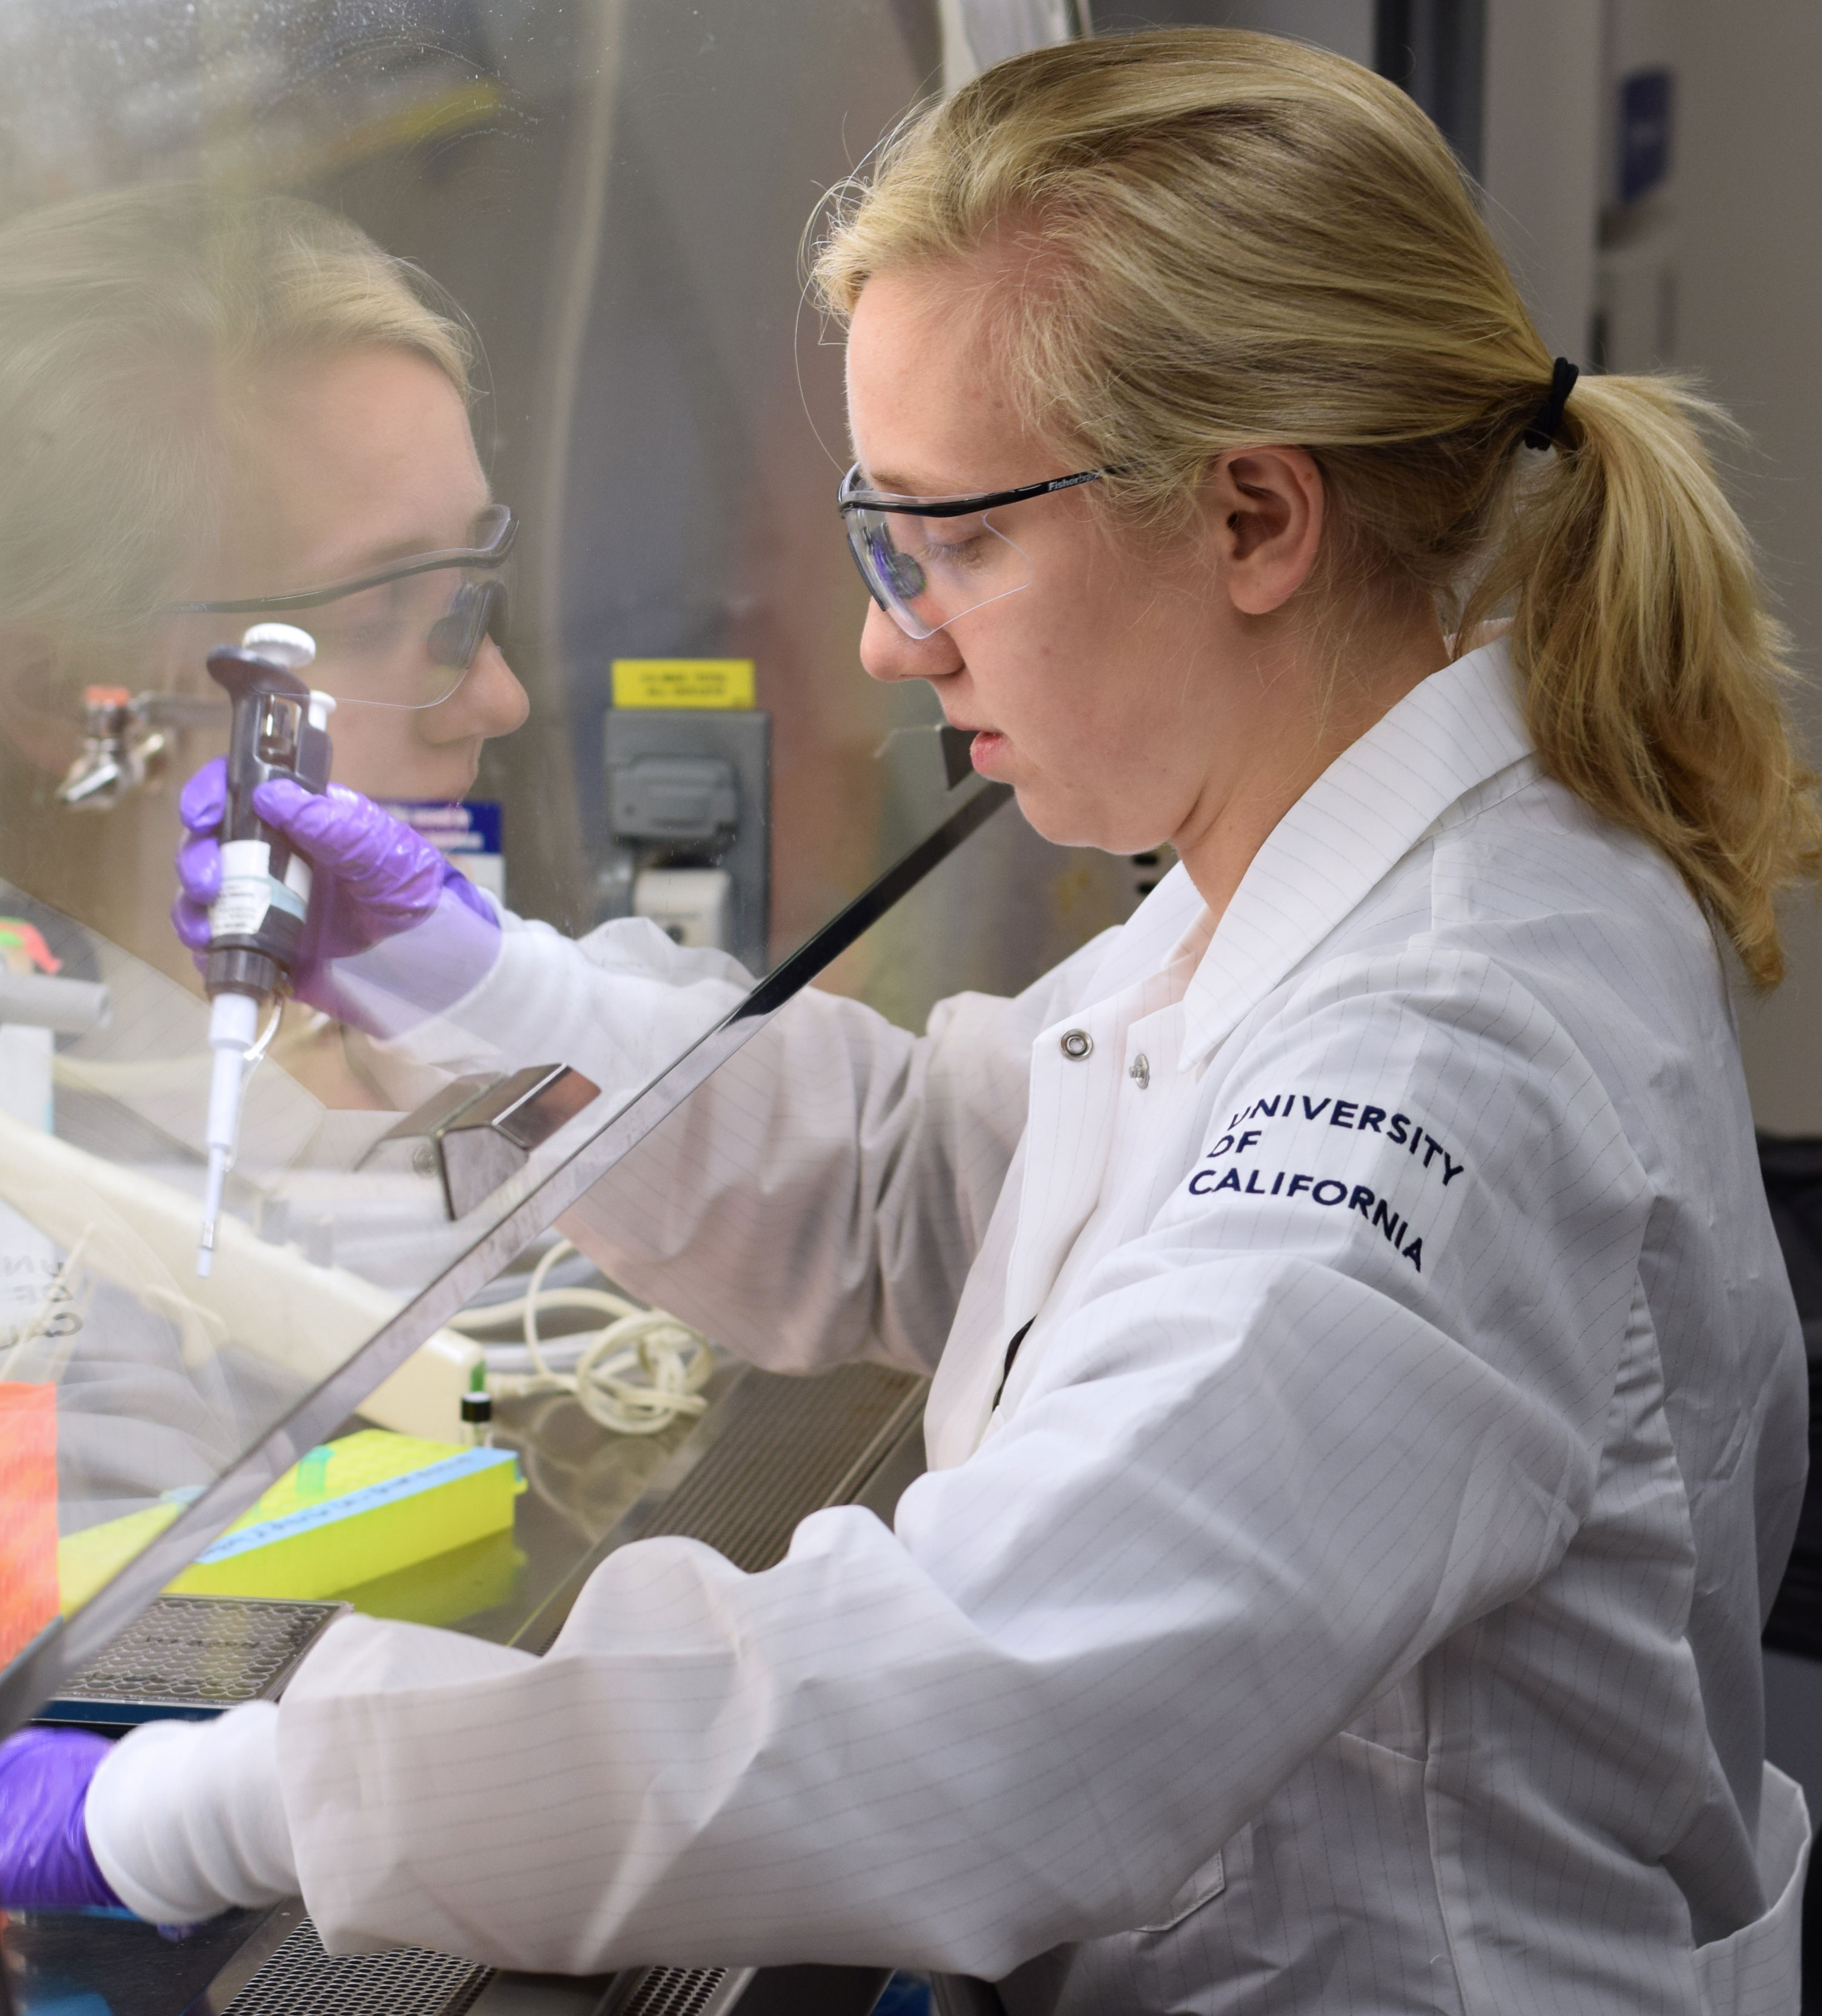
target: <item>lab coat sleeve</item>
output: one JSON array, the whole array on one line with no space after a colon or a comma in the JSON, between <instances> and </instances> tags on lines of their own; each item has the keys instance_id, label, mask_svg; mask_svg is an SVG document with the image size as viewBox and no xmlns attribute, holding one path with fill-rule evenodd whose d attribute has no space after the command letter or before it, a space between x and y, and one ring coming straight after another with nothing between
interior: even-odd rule
<instances>
[{"instance_id":1,"label":"lab coat sleeve","mask_svg":"<svg viewBox=\"0 0 1822 2016\"><path fill-rule=\"evenodd\" d=\"M683 1316L743 1356L777 1371L808 1371L856 1355L877 1355L926 1373L934 1366L1024 1121L1030 1041L1049 1017L1048 988L1014 1001L970 994L938 1005L921 1039L895 1028L860 1003L813 991L800 995L560 1220L561 1230L635 1293Z\"/></svg>"},{"instance_id":2,"label":"lab coat sleeve","mask_svg":"<svg viewBox=\"0 0 1822 2016\"><path fill-rule=\"evenodd\" d=\"M561 1229L625 1287L696 1324L737 1354L778 1371L807 1371L868 1352L923 1371L933 1366L1024 1123L1030 1042L1106 949L1099 939L1015 999L966 994L938 1005L920 1039L860 1003L812 988L798 995L560 1221ZM725 1016L748 991L744 972L723 953L679 949L646 920L621 920L575 942L543 926L509 920L499 966L471 998L412 1039L416 1058L454 1071L560 1060L604 1086L603 1118Z\"/></svg>"},{"instance_id":3,"label":"lab coat sleeve","mask_svg":"<svg viewBox=\"0 0 1822 2016\"><path fill-rule=\"evenodd\" d=\"M359 1619L333 1633L282 1707L280 1765L305 1898L331 1946L401 1937L516 1966L583 1971L643 1961L919 1963L995 1977L1050 1945L1155 1921L1179 1887L1310 1755L1442 1640L1548 1578L1590 1507L1629 1320L1647 1200L1641 1171L1593 1075L1536 1001L1483 962L1441 959L1320 973L1220 1071L1222 1117L1280 1101L1245 1164L1311 1182L1217 1189L1183 1169L1140 1235L1099 1265L971 1458L911 1486L891 1532L858 1508L826 1510L802 1524L785 1562L748 1576L696 1543L665 1538L624 1548L598 1570L550 1654L468 1686L444 1683L432 1635ZM1284 1094L1381 1114L1377 1130L1284 1114ZM1397 1204L1397 1237L1354 1204L1356 1190ZM1216 1135L1197 1171L1230 1162Z\"/></svg>"},{"instance_id":4,"label":"lab coat sleeve","mask_svg":"<svg viewBox=\"0 0 1822 2016\"><path fill-rule=\"evenodd\" d=\"M490 969L466 995L390 1041L373 1044L368 1052L382 1071L389 1064L406 1073L428 1069L449 1075L511 1070L535 1063L567 1063L593 1080L617 1105L646 1084L726 1015L751 988L752 979L732 956L715 949L679 947L648 919L623 919L604 924L579 940L502 909L497 957Z\"/></svg>"}]
</instances>

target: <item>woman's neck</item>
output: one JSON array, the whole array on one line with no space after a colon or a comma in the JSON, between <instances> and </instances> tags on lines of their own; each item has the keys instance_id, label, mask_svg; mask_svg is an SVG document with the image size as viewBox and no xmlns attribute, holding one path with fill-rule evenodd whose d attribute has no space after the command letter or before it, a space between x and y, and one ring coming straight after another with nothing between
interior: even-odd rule
<instances>
[{"instance_id":1,"label":"woman's neck","mask_svg":"<svg viewBox=\"0 0 1822 2016\"><path fill-rule=\"evenodd\" d=\"M1194 885L1218 923L1254 859L1283 818L1339 756L1426 678L1450 661L1452 652L1428 599L1399 621L1375 625L1370 638L1355 630L1339 654L1331 645L1294 639L1280 653L1262 684L1271 710L1243 781L1225 794L1211 812L1205 805L1172 843Z\"/></svg>"}]
</instances>

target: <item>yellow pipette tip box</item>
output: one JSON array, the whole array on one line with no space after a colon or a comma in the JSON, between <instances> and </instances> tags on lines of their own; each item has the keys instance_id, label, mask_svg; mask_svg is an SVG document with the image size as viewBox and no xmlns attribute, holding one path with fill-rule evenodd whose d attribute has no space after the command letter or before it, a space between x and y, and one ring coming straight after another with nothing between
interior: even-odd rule
<instances>
[{"instance_id":1,"label":"yellow pipette tip box","mask_svg":"<svg viewBox=\"0 0 1822 2016\"><path fill-rule=\"evenodd\" d=\"M417 1565L513 1526L514 1499L524 1488L513 1453L497 1449L469 1449L370 1429L312 1451L272 1486L248 1513L168 1586L171 1593L314 1600L329 1597ZM159 1505L69 1536L59 1546L62 1603L66 1614L77 1607L176 1516L178 1507Z\"/></svg>"}]
</instances>

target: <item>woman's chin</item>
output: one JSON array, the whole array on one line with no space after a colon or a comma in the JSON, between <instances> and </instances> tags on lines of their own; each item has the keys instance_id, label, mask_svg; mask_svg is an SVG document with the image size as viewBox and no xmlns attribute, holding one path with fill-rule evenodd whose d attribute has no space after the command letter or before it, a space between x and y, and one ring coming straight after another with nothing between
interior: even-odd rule
<instances>
[{"instance_id":1,"label":"woman's chin","mask_svg":"<svg viewBox=\"0 0 1822 2016\"><path fill-rule=\"evenodd\" d=\"M1044 840L1058 846L1106 848L1093 829L1096 822L1085 814L1085 808L1046 787L1045 779L1010 779L1020 812L1028 824Z\"/></svg>"},{"instance_id":2,"label":"woman's chin","mask_svg":"<svg viewBox=\"0 0 1822 2016\"><path fill-rule=\"evenodd\" d=\"M1046 791L1042 781L1026 779L1013 783L1020 812L1028 825L1045 841L1058 846L1087 848L1113 855L1128 856L1152 851L1166 842L1143 837L1153 829L1106 808L1088 807L1053 791Z\"/></svg>"},{"instance_id":3,"label":"woman's chin","mask_svg":"<svg viewBox=\"0 0 1822 2016\"><path fill-rule=\"evenodd\" d=\"M452 803L464 798L474 786L478 775L479 749L470 757L430 763L338 763L334 769L336 780L380 801Z\"/></svg>"}]
</instances>

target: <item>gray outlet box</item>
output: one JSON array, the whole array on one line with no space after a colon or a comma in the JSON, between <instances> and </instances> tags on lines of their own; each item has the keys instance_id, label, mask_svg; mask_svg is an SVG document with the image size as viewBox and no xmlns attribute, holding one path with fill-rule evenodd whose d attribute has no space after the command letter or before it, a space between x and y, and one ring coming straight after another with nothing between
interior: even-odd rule
<instances>
[{"instance_id":1,"label":"gray outlet box","mask_svg":"<svg viewBox=\"0 0 1822 2016\"><path fill-rule=\"evenodd\" d=\"M603 918L634 914L639 876L649 869L718 869L730 879L724 945L757 976L767 968L769 915L770 715L758 710L612 708L604 716L604 761L609 855L597 879L598 914Z\"/></svg>"}]
</instances>

